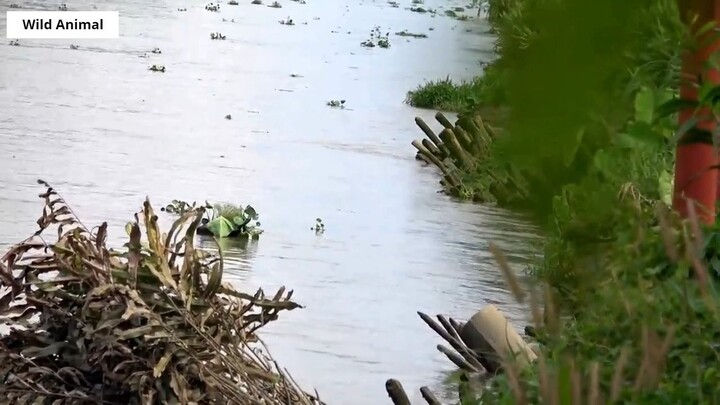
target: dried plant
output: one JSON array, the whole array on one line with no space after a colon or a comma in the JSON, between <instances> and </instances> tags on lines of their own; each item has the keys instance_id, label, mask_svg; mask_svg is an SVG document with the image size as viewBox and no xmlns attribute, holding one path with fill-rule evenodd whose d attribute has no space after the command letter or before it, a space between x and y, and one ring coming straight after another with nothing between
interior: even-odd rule
<instances>
[{"instance_id":1,"label":"dried plant","mask_svg":"<svg viewBox=\"0 0 720 405\"><path fill-rule=\"evenodd\" d=\"M106 247L107 224L103 223L94 233L81 223L61 196L44 181L38 181L48 189L41 196L45 202L43 214L37 222L40 228L32 237L10 248L0 262L0 319L11 326L10 332L0 337L0 397L12 404L125 404L320 404L319 399L306 393L269 357L255 334L260 327L276 319L280 311L298 308L283 287L271 298L266 298L261 289L253 296L235 291L231 286L222 283L223 268L222 253L218 257L194 248L193 238L205 211L204 206L183 213L167 234L162 234L150 203L146 200L141 211L127 227L129 239L120 252ZM49 244L42 237L51 227L57 227L57 241Z\"/></svg>"}]
</instances>

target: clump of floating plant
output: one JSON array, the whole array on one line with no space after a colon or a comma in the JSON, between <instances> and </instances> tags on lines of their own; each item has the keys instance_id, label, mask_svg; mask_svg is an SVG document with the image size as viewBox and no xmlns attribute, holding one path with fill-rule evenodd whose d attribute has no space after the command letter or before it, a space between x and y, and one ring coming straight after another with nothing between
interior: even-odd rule
<instances>
[{"instance_id":1,"label":"clump of floating plant","mask_svg":"<svg viewBox=\"0 0 720 405\"><path fill-rule=\"evenodd\" d=\"M275 1L271 4L267 6L269 7L274 8L282 8L282 6L279 2Z\"/></svg>"},{"instance_id":2,"label":"clump of floating plant","mask_svg":"<svg viewBox=\"0 0 720 405\"><path fill-rule=\"evenodd\" d=\"M316 218L316 221L315 226L311 227L311 230L314 230L316 234L320 234L324 233L325 229L325 226L321 218Z\"/></svg>"},{"instance_id":3,"label":"clump of floating plant","mask_svg":"<svg viewBox=\"0 0 720 405\"><path fill-rule=\"evenodd\" d=\"M216 33L211 33L210 36L211 40L225 40L226 38L227 37L218 32L214 32Z\"/></svg>"},{"instance_id":4,"label":"clump of floating plant","mask_svg":"<svg viewBox=\"0 0 720 405\"><path fill-rule=\"evenodd\" d=\"M196 208L196 201L191 204L185 201L174 199L172 202L165 206L161 207L161 211L166 212L172 214L181 215Z\"/></svg>"},{"instance_id":5,"label":"clump of floating plant","mask_svg":"<svg viewBox=\"0 0 720 405\"><path fill-rule=\"evenodd\" d=\"M160 49L156 47L157 48L154 48L151 52L154 54L160 54L162 53Z\"/></svg>"},{"instance_id":6,"label":"clump of floating plant","mask_svg":"<svg viewBox=\"0 0 720 405\"><path fill-rule=\"evenodd\" d=\"M210 3L206 5L205 8L208 11L215 12L219 12L220 10L220 5L218 4Z\"/></svg>"},{"instance_id":7,"label":"clump of floating plant","mask_svg":"<svg viewBox=\"0 0 720 405\"><path fill-rule=\"evenodd\" d=\"M155 72L160 72L164 73L166 69L163 65L157 65L153 64L155 65L150 66L149 70Z\"/></svg>"},{"instance_id":8,"label":"clump of floating plant","mask_svg":"<svg viewBox=\"0 0 720 405\"><path fill-rule=\"evenodd\" d=\"M256 5L260 5L262 4L262 0L254 0L250 3Z\"/></svg>"},{"instance_id":9,"label":"clump of floating plant","mask_svg":"<svg viewBox=\"0 0 720 405\"><path fill-rule=\"evenodd\" d=\"M237 205L226 203L218 203L207 206L212 210L211 218L203 218L202 223L197 229L197 233L201 235L210 235L221 238L232 237L240 237L257 239L264 231L260 228L259 215L253 207L248 204L244 209L241 205Z\"/></svg>"},{"instance_id":10,"label":"clump of floating plant","mask_svg":"<svg viewBox=\"0 0 720 405\"><path fill-rule=\"evenodd\" d=\"M17 39L13 40L12 39L9 43L10 46L19 46L20 44L19 40Z\"/></svg>"},{"instance_id":11,"label":"clump of floating plant","mask_svg":"<svg viewBox=\"0 0 720 405\"><path fill-rule=\"evenodd\" d=\"M406 30L402 30L404 31L396 32L395 35L405 37L421 38L425 38L429 37L426 34L422 33L412 33Z\"/></svg>"},{"instance_id":12,"label":"clump of floating plant","mask_svg":"<svg viewBox=\"0 0 720 405\"><path fill-rule=\"evenodd\" d=\"M230 5L239 5L239 2L236 0L231 0L227 3Z\"/></svg>"},{"instance_id":13,"label":"clump of floating plant","mask_svg":"<svg viewBox=\"0 0 720 405\"><path fill-rule=\"evenodd\" d=\"M345 109L345 101L347 100L331 100L326 103L328 107L336 108Z\"/></svg>"},{"instance_id":14,"label":"clump of floating plant","mask_svg":"<svg viewBox=\"0 0 720 405\"><path fill-rule=\"evenodd\" d=\"M391 7L395 8L399 8L399 3L395 1L388 1L388 3Z\"/></svg>"},{"instance_id":15,"label":"clump of floating plant","mask_svg":"<svg viewBox=\"0 0 720 405\"><path fill-rule=\"evenodd\" d=\"M420 13L428 13L433 15L433 18L437 11L438 10L430 9L428 7L428 9L418 6L414 6L410 8L410 11Z\"/></svg>"},{"instance_id":16,"label":"clump of floating plant","mask_svg":"<svg viewBox=\"0 0 720 405\"><path fill-rule=\"evenodd\" d=\"M17 4L13 3L9 5L9 8L18 9L19 9L22 7Z\"/></svg>"},{"instance_id":17,"label":"clump of floating plant","mask_svg":"<svg viewBox=\"0 0 720 405\"><path fill-rule=\"evenodd\" d=\"M253 207L248 205L244 208L240 205L225 203L219 203L211 204L206 201L204 205L205 211L205 215L197 229L197 233L201 235L208 235L221 238L232 237L248 237L257 238L264 231L260 228L259 215ZM190 203L180 200L174 200L160 210L175 215L183 215L188 212L193 211L198 209L196 202Z\"/></svg>"},{"instance_id":18,"label":"clump of floating plant","mask_svg":"<svg viewBox=\"0 0 720 405\"><path fill-rule=\"evenodd\" d=\"M281 20L278 22L282 25L291 25L289 26L295 25L294 21L288 15L287 19L283 20Z\"/></svg>"},{"instance_id":19,"label":"clump of floating plant","mask_svg":"<svg viewBox=\"0 0 720 405\"><path fill-rule=\"evenodd\" d=\"M389 32L383 35L380 30L380 26L376 26L370 33L370 38L362 42L360 46L372 48L376 46L383 48L390 48L389 36Z\"/></svg>"}]
</instances>

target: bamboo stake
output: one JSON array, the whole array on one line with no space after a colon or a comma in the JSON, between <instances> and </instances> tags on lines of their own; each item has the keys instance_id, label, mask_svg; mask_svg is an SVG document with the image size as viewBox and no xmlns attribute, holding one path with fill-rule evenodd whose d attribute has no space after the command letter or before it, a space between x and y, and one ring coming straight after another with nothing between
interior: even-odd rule
<instances>
[{"instance_id":1,"label":"bamboo stake","mask_svg":"<svg viewBox=\"0 0 720 405\"><path fill-rule=\"evenodd\" d=\"M418 151L416 154L416 159L424 162L431 165L433 164L432 161L431 161L420 152Z\"/></svg>"},{"instance_id":2,"label":"bamboo stake","mask_svg":"<svg viewBox=\"0 0 720 405\"><path fill-rule=\"evenodd\" d=\"M427 139L422 139L421 144L426 147L427 150L440 159L444 158L443 154L432 142Z\"/></svg>"},{"instance_id":3,"label":"bamboo stake","mask_svg":"<svg viewBox=\"0 0 720 405\"><path fill-rule=\"evenodd\" d=\"M461 146L454 133L451 129L445 128L440 134L440 138L443 142L448 148L450 152L450 154L460 167L465 168L470 165L470 161L467 156L465 152Z\"/></svg>"},{"instance_id":4,"label":"bamboo stake","mask_svg":"<svg viewBox=\"0 0 720 405\"><path fill-rule=\"evenodd\" d=\"M475 144L468 134L460 125L456 125L454 132L456 133L464 149L471 155L476 156L479 154L480 150Z\"/></svg>"},{"instance_id":5,"label":"bamboo stake","mask_svg":"<svg viewBox=\"0 0 720 405\"><path fill-rule=\"evenodd\" d=\"M410 401L405 391L400 382L394 379L388 379L385 384L387 392L394 405L411 405Z\"/></svg>"},{"instance_id":6,"label":"bamboo stake","mask_svg":"<svg viewBox=\"0 0 720 405\"><path fill-rule=\"evenodd\" d=\"M467 371L479 372L485 369L478 369L465 359L445 346L438 344L437 348L441 353L445 354L448 359L461 369Z\"/></svg>"},{"instance_id":7,"label":"bamboo stake","mask_svg":"<svg viewBox=\"0 0 720 405\"><path fill-rule=\"evenodd\" d=\"M483 126L490 139L494 141L496 138L497 140L497 130L491 126L487 123L484 123L484 126Z\"/></svg>"},{"instance_id":8,"label":"bamboo stake","mask_svg":"<svg viewBox=\"0 0 720 405\"><path fill-rule=\"evenodd\" d=\"M443 127L447 129L454 130L454 126L453 125L441 112L437 112L435 116L436 119Z\"/></svg>"},{"instance_id":9,"label":"bamboo stake","mask_svg":"<svg viewBox=\"0 0 720 405\"><path fill-rule=\"evenodd\" d=\"M443 173L445 175L446 181L449 181L451 187L457 187L460 183L458 179L450 172L442 161L441 161L429 151L419 142L413 139L412 144L424 157L428 159L440 169Z\"/></svg>"},{"instance_id":10,"label":"bamboo stake","mask_svg":"<svg viewBox=\"0 0 720 405\"><path fill-rule=\"evenodd\" d=\"M430 390L428 387L424 386L419 389L422 395L423 399L424 398L428 405L442 405L441 403Z\"/></svg>"},{"instance_id":11,"label":"bamboo stake","mask_svg":"<svg viewBox=\"0 0 720 405\"><path fill-rule=\"evenodd\" d=\"M434 320L424 313L418 311L417 313L425 323L451 345L465 360L475 371L484 371L485 369L481 361L477 358L477 354L465 345L463 341L454 337L440 326ZM451 361L455 362L448 353L439 348L438 349L451 359Z\"/></svg>"},{"instance_id":12,"label":"bamboo stake","mask_svg":"<svg viewBox=\"0 0 720 405\"><path fill-rule=\"evenodd\" d=\"M424 121L421 117L416 117L415 120L416 123L430 140L440 149L442 150L442 142L437 136Z\"/></svg>"},{"instance_id":13,"label":"bamboo stake","mask_svg":"<svg viewBox=\"0 0 720 405\"><path fill-rule=\"evenodd\" d=\"M475 124L474 120L472 118L466 116L458 117L455 127L460 126L470 134L472 139L476 133L480 130Z\"/></svg>"}]
</instances>

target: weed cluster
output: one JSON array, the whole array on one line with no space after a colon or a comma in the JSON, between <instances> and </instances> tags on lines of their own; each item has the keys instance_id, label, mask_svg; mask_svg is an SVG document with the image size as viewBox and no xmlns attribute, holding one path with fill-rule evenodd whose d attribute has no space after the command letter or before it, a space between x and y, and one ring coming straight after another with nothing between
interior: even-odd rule
<instances>
[{"instance_id":1,"label":"weed cluster","mask_svg":"<svg viewBox=\"0 0 720 405\"><path fill-rule=\"evenodd\" d=\"M498 37L495 46L498 56L485 70L484 75L470 82L454 83L448 80L432 82L409 93L407 102L417 106L463 110L459 121L488 106L502 106L509 111L501 133L481 157L467 157L463 170L455 170L464 190L474 190L491 195L502 189L505 201L512 200L544 225L547 239L542 260L530 272L551 291L549 303L563 312L555 324L544 323L537 338L543 345L541 360L527 371L508 369L477 401L481 403L605 403L612 400L633 403L717 403L720 397L717 379L718 298L715 291L720 268L719 225L702 230L695 222L681 222L670 214L655 212L656 207L667 207L670 195L676 129L674 92L679 83L680 54L688 39L674 1L643 2L634 0L612 6L607 3L579 3L568 0L537 2L525 0L491 0L487 17ZM713 88L702 86L700 94L713 94Z\"/></svg>"}]
</instances>

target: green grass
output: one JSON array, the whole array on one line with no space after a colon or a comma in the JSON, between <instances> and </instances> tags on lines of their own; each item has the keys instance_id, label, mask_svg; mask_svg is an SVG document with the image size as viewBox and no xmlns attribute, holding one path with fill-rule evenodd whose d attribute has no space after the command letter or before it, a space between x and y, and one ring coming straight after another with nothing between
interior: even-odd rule
<instances>
[{"instance_id":1,"label":"green grass","mask_svg":"<svg viewBox=\"0 0 720 405\"><path fill-rule=\"evenodd\" d=\"M440 80L431 81L419 86L414 90L408 92L405 102L414 107L456 112L472 110L478 103L479 97L482 93L484 86L482 77L473 78L472 80L455 82L448 77Z\"/></svg>"}]
</instances>

